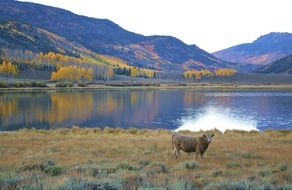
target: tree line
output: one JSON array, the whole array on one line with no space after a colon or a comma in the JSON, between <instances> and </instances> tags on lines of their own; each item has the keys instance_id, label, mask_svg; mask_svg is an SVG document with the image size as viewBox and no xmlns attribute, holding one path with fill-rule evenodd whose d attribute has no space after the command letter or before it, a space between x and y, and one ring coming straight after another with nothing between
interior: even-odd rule
<instances>
[{"instance_id":1,"label":"tree line","mask_svg":"<svg viewBox=\"0 0 292 190\"><path fill-rule=\"evenodd\" d=\"M186 71L183 73L183 77L187 79L194 79L199 80L205 77L229 77L234 76L239 72L233 69L223 68L222 69L218 69L213 71L213 72L206 69L198 70L194 70L196 69Z\"/></svg>"},{"instance_id":2,"label":"tree line","mask_svg":"<svg viewBox=\"0 0 292 190\"><path fill-rule=\"evenodd\" d=\"M0 58L9 60L9 63L13 62L13 65L20 70L42 70L51 71L51 80L90 80L97 79L108 80L113 77L114 74L118 74L133 77L139 77L152 78L156 76L156 72L154 70L139 68L125 64L119 59L101 55L93 55L93 57L86 57L81 55L74 57L51 52L45 53L35 53L31 51L26 51L6 49L1 49ZM13 75L17 75L18 72L14 72ZM69 74L71 72L74 74Z\"/></svg>"}]
</instances>

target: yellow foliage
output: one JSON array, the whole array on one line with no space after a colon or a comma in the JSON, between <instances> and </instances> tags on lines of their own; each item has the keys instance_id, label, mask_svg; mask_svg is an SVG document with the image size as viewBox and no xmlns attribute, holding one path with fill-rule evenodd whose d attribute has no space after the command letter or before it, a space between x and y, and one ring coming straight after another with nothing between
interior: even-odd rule
<instances>
[{"instance_id":1,"label":"yellow foliage","mask_svg":"<svg viewBox=\"0 0 292 190\"><path fill-rule=\"evenodd\" d=\"M87 68L89 69L85 70L84 74L84 78L89 81L93 80L93 69L91 68Z\"/></svg>"},{"instance_id":2,"label":"yellow foliage","mask_svg":"<svg viewBox=\"0 0 292 190\"><path fill-rule=\"evenodd\" d=\"M183 76L187 79L201 79L203 77L207 76L211 76L213 75L212 72L206 69L204 69L199 71L197 70L189 70L183 73Z\"/></svg>"},{"instance_id":3,"label":"yellow foliage","mask_svg":"<svg viewBox=\"0 0 292 190\"><path fill-rule=\"evenodd\" d=\"M93 79L93 69L91 68L86 69L75 66L69 66L65 67L61 67L57 72L52 72L51 79L52 80L66 80L77 81L82 79L80 78L83 78L90 81L91 80Z\"/></svg>"},{"instance_id":4,"label":"yellow foliage","mask_svg":"<svg viewBox=\"0 0 292 190\"><path fill-rule=\"evenodd\" d=\"M18 74L18 70L17 66L12 64L11 62L7 61L4 60L0 66L0 74L4 74L16 76Z\"/></svg>"},{"instance_id":5,"label":"yellow foliage","mask_svg":"<svg viewBox=\"0 0 292 190\"><path fill-rule=\"evenodd\" d=\"M236 70L232 69L228 69L224 68L226 69L221 69L215 70L215 75L221 77L228 77L236 75L238 72Z\"/></svg>"},{"instance_id":6,"label":"yellow foliage","mask_svg":"<svg viewBox=\"0 0 292 190\"><path fill-rule=\"evenodd\" d=\"M137 77L138 75L138 68L134 67L131 67L130 70L130 76L133 77Z\"/></svg>"},{"instance_id":7,"label":"yellow foliage","mask_svg":"<svg viewBox=\"0 0 292 190\"><path fill-rule=\"evenodd\" d=\"M201 79L203 77L213 76L226 77L226 76L228 77L236 75L238 72L236 70L232 69L219 69L214 71L214 73L206 69L203 69L199 71L197 70L189 70L183 73L184 78L189 79Z\"/></svg>"}]
</instances>

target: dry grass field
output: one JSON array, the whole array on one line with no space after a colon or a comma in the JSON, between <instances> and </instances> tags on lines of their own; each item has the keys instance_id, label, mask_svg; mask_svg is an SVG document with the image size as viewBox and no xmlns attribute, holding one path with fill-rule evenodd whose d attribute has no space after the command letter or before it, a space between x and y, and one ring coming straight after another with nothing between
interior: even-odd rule
<instances>
[{"instance_id":1,"label":"dry grass field","mask_svg":"<svg viewBox=\"0 0 292 190\"><path fill-rule=\"evenodd\" d=\"M76 127L71 129L39 130L22 130L15 132L0 132L0 190L29 189L56 189L65 190L69 189L108 190L124 189L129 190L192 190L196 189L219 190L271 189L286 190L292 189L292 131L275 131L269 130L262 132L227 131L223 134L216 131L214 139L206 152L203 159L194 160L194 154L182 153L179 162L175 158L171 143L172 131L163 130L131 129L115 129L107 128L103 130L98 128L90 129L83 129ZM187 131L180 132L199 137L203 133L191 133Z\"/></svg>"}]
</instances>

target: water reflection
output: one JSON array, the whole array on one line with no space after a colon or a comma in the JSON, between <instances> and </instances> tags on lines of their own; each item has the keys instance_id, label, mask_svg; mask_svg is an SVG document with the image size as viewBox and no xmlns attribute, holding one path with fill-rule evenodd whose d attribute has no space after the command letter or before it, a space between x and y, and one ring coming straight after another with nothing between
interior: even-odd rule
<instances>
[{"instance_id":1,"label":"water reflection","mask_svg":"<svg viewBox=\"0 0 292 190\"><path fill-rule=\"evenodd\" d=\"M200 130L206 130L216 128L222 131L229 129L254 130L259 129L271 128L292 129L292 91L269 91L265 92L261 91L222 91L170 90L93 90L91 91L69 91L21 92L0 92L0 130L14 130L25 127L47 128L68 127L75 125L82 127L120 127L127 128L131 127L142 128L164 128L173 130L178 129L186 129L195 131Z\"/></svg>"},{"instance_id":2,"label":"water reflection","mask_svg":"<svg viewBox=\"0 0 292 190\"><path fill-rule=\"evenodd\" d=\"M203 131L216 129L221 131L224 132L227 130L234 130L232 129L248 131L254 130L258 130L256 127L257 123L254 119L250 118L248 118L245 116L240 118L235 116L231 113L230 114L230 110L217 109L213 107L205 107L204 110L202 114L195 115L191 115L186 117L181 118L181 126L175 131L183 130L198 131L203 130Z\"/></svg>"}]
</instances>

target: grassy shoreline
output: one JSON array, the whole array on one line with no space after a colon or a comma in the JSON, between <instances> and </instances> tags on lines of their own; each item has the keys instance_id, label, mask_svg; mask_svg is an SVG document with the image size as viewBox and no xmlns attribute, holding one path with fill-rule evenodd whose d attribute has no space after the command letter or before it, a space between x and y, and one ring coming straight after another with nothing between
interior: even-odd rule
<instances>
[{"instance_id":1,"label":"grassy shoreline","mask_svg":"<svg viewBox=\"0 0 292 190\"><path fill-rule=\"evenodd\" d=\"M32 129L25 129L13 132L0 132L0 183L1 189L60 189L130 189L153 190L208 189L292 189L292 131L277 131L269 130L262 132L227 131L223 135L220 131L215 132L215 138L207 151L204 160L194 160L193 155L182 153L181 160L176 162L171 145L171 136L174 131L145 129L81 128L76 127L69 129L40 130ZM198 136L202 135L202 132L194 133L187 131L181 131L181 133Z\"/></svg>"},{"instance_id":2,"label":"grassy shoreline","mask_svg":"<svg viewBox=\"0 0 292 190\"><path fill-rule=\"evenodd\" d=\"M97 84L89 85L84 87L80 87L75 85L72 87L56 87L52 85L50 85L47 87L35 87L5 88L0 88L0 91L7 91L38 90L81 90L79 89L97 90L102 89L100 90L109 89L115 89L119 90L128 89L195 89L193 90L208 89L241 89L245 90L246 89L264 89L271 90L275 89L284 90L291 90L292 88L292 84L240 84L226 83L218 84L200 83L182 84L176 83L178 84L162 84L156 85L158 84L136 85L121 85L101 84Z\"/></svg>"}]
</instances>

